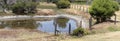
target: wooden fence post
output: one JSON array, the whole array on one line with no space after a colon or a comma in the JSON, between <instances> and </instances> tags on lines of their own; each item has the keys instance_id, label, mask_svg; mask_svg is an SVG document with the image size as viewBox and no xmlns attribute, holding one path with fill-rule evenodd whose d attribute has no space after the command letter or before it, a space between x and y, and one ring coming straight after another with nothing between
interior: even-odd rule
<instances>
[{"instance_id":1,"label":"wooden fence post","mask_svg":"<svg viewBox=\"0 0 120 41\"><path fill-rule=\"evenodd\" d=\"M80 27L82 27L82 21L80 21Z\"/></svg>"},{"instance_id":2,"label":"wooden fence post","mask_svg":"<svg viewBox=\"0 0 120 41\"><path fill-rule=\"evenodd\" d=\"M89 22L89 29L92 30L92 17L90 17Z\"/></svg>"},{"instance_id":3,"label":"wooden fence post","mask_svg":"<svg viewBox=\"0 0 120 41\"><path fill-rule=\"evenodd\" d=\"M79 10L81 10L81 6L79 4Z\"/></svg>"},{"instance_id":4,"label":"wooden fence post","mask_svg":"<svg viewBox=\"0 0 120 41\"><path fill-rule=\"evenodd\" d=\"M58 24L54 23L55 29L54 34L56 37L57 33L57 25Z\"/></svg>"},{"instance_id":5,"label":"wooden fence post","mask_svg":"<svg viewBox=\"0 0 120 41\"><path fill-rule=\"evenodd\" d=\"M76 4L75 9L77 9L77 5Z\"/></svg>"},{"instance_id":6,"label":"wooden fence post","mask_svg":"<svg viewBox=\"0 0 120 41\"><path fill-rule=\"evenodd\" d=\"M71 24L69 22L69 35L71 35Z\"/></svg>"},{"instance_id":7,"label":"wooden fence post","mask_svg":"<svg viewBox=\"0 0 120 41\"><path fill-rule=\"evenodd\" d=\"M89 13L89 8L87 8L87 13Z\"/></svg>"},{"instance_id":8,"label":"wooden fence post","mask_svg":"<svg viewBox=\"0 0 120 41\"><path fill-rule=\"evenodd\" d=\"M117 18L115 13L115 20L114 24L116 25L116 21L117 23L116 18Z\"/></svg>"},{"instance_id":9,"label":"wooden fence post","mask_svg":"<svg viewBox=\"0 0 120 41\"><path fill-rule=\"evenodd\" d=\"M84 5L83 7L83 13L84 11Z\"/></svg>"}]
</instances>

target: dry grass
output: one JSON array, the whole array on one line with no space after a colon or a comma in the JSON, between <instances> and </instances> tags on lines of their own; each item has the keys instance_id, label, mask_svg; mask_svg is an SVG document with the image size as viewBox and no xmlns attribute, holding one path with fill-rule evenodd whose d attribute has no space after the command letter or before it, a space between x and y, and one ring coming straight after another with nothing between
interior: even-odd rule
<instances>
[{"instance_id":1,"label":"dry grass","mask_svg":"<svg viewBox=\"0 0 120 41\"><path fill-rule=\"evenodd\" d=\"M38 8L43 9L57 9L56 5L52 3L41 2L38 6Z\"/></svg>"},{"instance_id":2,"label":"dry grass","mask_svg":"<svg viewBox=\"0 0 120 41\"><path fill-rule=\"evenodd\" d=\"M0 29L0 41L119 41L120 39L119 40L120 36L119 33L120 35L120 31L116 31L112 32L108 30L110 29L107 28L112 27L114 27L120 29L120 23L118 22L115 26L114 23L109 22L105 22L105 23L98 24L93 26L93 31L97 31L95 32L96 34L84 36L85 37L77 38L65 36L64 35L56 37L50 34L44 33L36 30L32 30L20 29L14 29L10 30ZM69 10L64 10L70 13L78 15L80 12L72 9L67 9ZM117 20L120 21L120 13L119 15L120 11L118 11L117 13L116 11L117 16ZM56 5L50 4L43 3L43 4L53 6L54 6ZM114 17L112 17L112 20L114 20ZM84 16L89 17L87 15ZM83 11L82 13L84 14Z\"/></svg>"},{"instance_id":3,"label":"dry grass","mask_svg":"<svg viewBox=\"0 0 120 41\"><path fill-rule=\"evenodd\" d=\"M120 41L119 37L120 38L120 35L119 35L120 34L120 22L117 22L117 24L115 25L114 22L104 22L104 23L101 23L93 26L93 31L96 31L94 32L96 34L88 35L80 38L74 38L74 37L67 40L62 40L62 41ZM117 21L120 21L120 11L117 11L116 14L117 15ZM114 20L114 17L112 17L112 20ZM111 30L114 30L111 32ZM112 28L111 27L112 27ZM110 28L111 28L111 29Z\"/></svg>"},{"instance_id":4,"label":"dry grass","mask_svg":"<svg viewBox=\"0 0 120 41\"><path fill-rule=\"evenodd\" d=\"M115 12L117 16L117 21L120 21L120 11L116 11L118 12ZM113 15L112 20L114 20L115 16L114 17Z\"/></svg>"},{"instance_id":5,"label":"dry grass","mask_svg":"<svg viewBox=\"0 0 120 41\"><path fill-rule=\"evenodd\" d=\"M92 30L93 32L91 35L87 35L79 38L77 37L78 38L74 37L64 40L60 40L63 41L120 41L119 37L120 39L120 34L119 36L120 32L120 23L117 23L115 26L113 23L109 22L105 22L105 23L98 24L92 27L95 29ZM112 29L108 29L112 27L113 27ZM95 31L96 32L94 32L94 31Z\"/></svg>"},{"instance_id":6,"label":"dry grass","mask_svg":"<svg viewBox=\"0 0 120 41\"><path fill-rule=\"evenodd\" d=\"M47 40L51 41L55 41L59 39L55 39L57 38L53 36L54 35L44 33L36 30L32 30L20 29L15 29L17 30L14 29L10 30L0 29L0 41L49 41Z\"/></svg>"},{"instance_id":7,"label":"dry grass","mask_svg":"<svg viewBox=\"0 0 120 41\"><path fill-rule=\"evenodd\" d=\"M118 32L112 32L99 34L93 35L88 35L81 38L73 38L66 40L61 40L64 41L119 41L120 39L119 40L120 36L119 33L120 35L120 31L116 31Z\"/></svg>"},{"instance_id":8,"label":"dry grass","mask_svg":"<svg viewBox=\"0 0 120 41\"><path fill-rule=\"evenodd\" d=\"M52 9L41 9L37 10L37 13L35 14L40 15L56 15L55 11Z\"/></svg>"},{"instance_id":9,"label":"dry grass","mask_svg":"<svg viewBox=\"0 0 120 41\"><path fill-rule=\"evenodd\" d=\"M90 18L90 14L79 10L73 9L65 9L63 10L69 14L75 15L82 16L86 18Z\"/></svg>"},{"instance_id":10,"label":"dry grass","mask_svg":"<svg viewBox=\"0 0 120 41\"><path fill-rule=\"evenodd\" d=\"M40 12L42 11L43 15L45 13L46 16L46 13L47 13L47 15L49 15L49 12L50 12L50 16L52 14L53 15L53 13L56 13L59 14L59 11L60 13L72 14L72 15L80 15L84 17L89 18L91 16L87 13L83 11L80 10L80 8L73 8L77 6L77 7L84 7L84 8L89 8L89 6L88 5L78 5L78 4L71 4L71 8L68 9L58 9L55 4L52 3L45 3L44 1L43 3L40 3L40 5L38 6L42 10ZM53 13L51 13L51 9ZM47 9L47 10L44 10L44 9ZM82 8L83 9L83 8ZM50 10L50 11L49 10Z\"/></svg>"}]
</instances>

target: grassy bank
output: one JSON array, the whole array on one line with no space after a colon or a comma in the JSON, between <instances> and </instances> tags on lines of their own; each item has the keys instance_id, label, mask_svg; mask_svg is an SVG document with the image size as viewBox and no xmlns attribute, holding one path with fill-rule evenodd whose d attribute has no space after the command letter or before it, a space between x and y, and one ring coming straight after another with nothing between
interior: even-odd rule
<instances>
[{"instance_id":1,"label":"grassy bank","mask_svg":"<svg viewBox=\"0 0 120 41\"><path fill-rule=\"evenodd\" d=\"M73 38L65 40L60 40L63 41L119 41L120 39L119 40L120 36L119 33L120 35L120 31L116 31L118 32L112 32L99 34L92 35L88 35L80 38Z\"/></svg>"},{"instance_id":2,"label":"grassy bank","mask_svg":"<svg viewBox=\"0 0 120 41\"><path fill-rule=\"evenodd\" d=\"M53 38L50 37L54 35L44 33L36 30L32 30L20 29L14 29L10 30L0 29L0 41L40 41L51 40L49 41L55 40L53 36ZM49 37L49 38L48 39L48 37Z\"/></svg>"},{"instance_id":3,"label":"grassy bank","mask_svg":"<svg viewBox=\"0 0 120 41\"><path fill-rule=\"evenodd\" d=\"M81 37L73 37L69 39L63 40L60 41L119 41L120 39L119 40L120 36L119 33L120 35L120 21L119 23L120 18L119 20L120 14L119 16L120 12L119 14L120 11L118 11L116 12L117 16L117 22L118 20L117 24L114 24L114 22L106 22L94 25L93 27L93 31L92 29L91 34ZM112 20L114 20L114 16L113 15Z\"/></svg>"}]
</instances>

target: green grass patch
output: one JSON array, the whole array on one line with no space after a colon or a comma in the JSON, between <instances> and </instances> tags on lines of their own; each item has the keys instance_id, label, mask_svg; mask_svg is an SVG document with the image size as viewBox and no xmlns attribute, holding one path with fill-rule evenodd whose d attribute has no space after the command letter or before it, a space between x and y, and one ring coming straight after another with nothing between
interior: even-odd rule
<instances>
[{"instance_id":1,"label":"green grass patch","mask_svg":"<svg viewBox=\"0 0 120 41\"><path fill-rule=\"evenodd\" d=\"M114 31L120 31L120 28L116 27L108 27L108 30L113 32Z\"/></svg>"}]
</instances>

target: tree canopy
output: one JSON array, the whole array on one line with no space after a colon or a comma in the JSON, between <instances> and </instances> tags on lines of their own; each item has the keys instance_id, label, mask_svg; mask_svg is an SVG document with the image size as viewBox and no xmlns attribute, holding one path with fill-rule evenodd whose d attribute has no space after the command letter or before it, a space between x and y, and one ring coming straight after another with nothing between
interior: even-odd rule
<instances>
[{"instance_id":1,"label":"tree canopy","mask_svg":"<svg viewBox=\"0 0 120 41\"><path fill-rule=\"evenodd\" d=\"M27 14L35 13L36 12L37 2L31 0L30 2L30 0L26 2L27 1L22 1L21 0L17 1L14 5L13 3L12 8L13 13L22 15Z\"/></svg>"},{"instance_id":2,"label":"tree canopy","mask_svg":"<svg viewBox=\"0 0 120 41\"><path fill-rule=\"evenodd\" d=\"M103 22L109 19L114 15L115 15L115 11L118 11L119 9L119 4L113 0L94 0L91 7L90 6L89 12L92 17L97 20L97 23L102 22Z\"/></svg>"}]
</instances>

